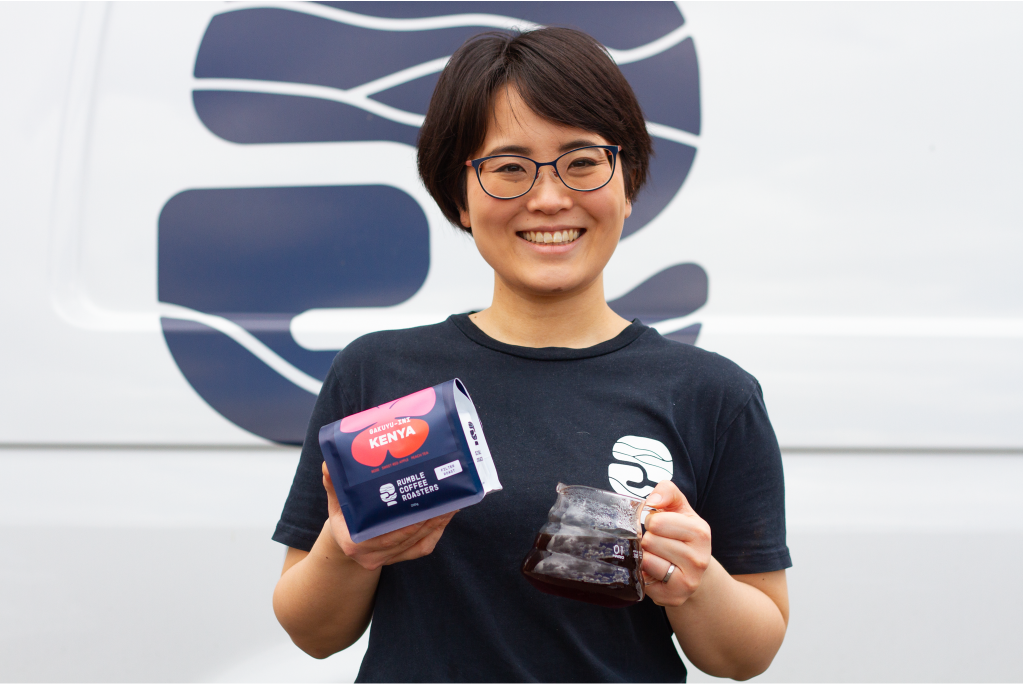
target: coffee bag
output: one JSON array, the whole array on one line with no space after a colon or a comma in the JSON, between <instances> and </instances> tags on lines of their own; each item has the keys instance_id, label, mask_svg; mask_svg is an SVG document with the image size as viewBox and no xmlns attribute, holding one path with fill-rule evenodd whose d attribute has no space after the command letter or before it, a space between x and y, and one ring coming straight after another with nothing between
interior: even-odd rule
<instances>
[{"instance_id":1,"label":"coffee bag","mask_svg":"<svg viewBox=\"0 0 1024 684\"><path fill-rule=\"evenodd\" d=\"M455 379L344 418L320 428L319 440L351 537L357 543L403 527L477 503L488 493L498 491L501 487L476 409L463 383Z\"/></svg>"}]
</instances>

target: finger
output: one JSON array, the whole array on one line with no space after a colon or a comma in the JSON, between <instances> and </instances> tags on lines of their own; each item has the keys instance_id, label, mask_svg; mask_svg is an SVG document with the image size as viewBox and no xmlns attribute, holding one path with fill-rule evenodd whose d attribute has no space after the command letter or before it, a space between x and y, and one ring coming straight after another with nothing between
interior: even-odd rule
<instances>
[{"instance_id":1,"label":"finger","mask_svg":"<svg viewBox=\"0 0 1024 684\"><path fill-rule=\"evenodd\" d=\"M391 564L413 560L426 556L433 552L437 542L440 538L440 534L435 534L424 538L402 553L388 560L387 564Z\"/></svg>"},{"instance_id":2,"label":"finger","mask_svg":"<svg viewBox=\"0 0 1024 684\"><path fill-rule=\"evenodd\" d=\"M452 518L455 512L451 512L392 531L376 538L382 548L406 548L420 540L425 535L439 527L443 529ZM374 540L368 540L367 543Z\"/></svg>"},{"instance_id":3,"label":"finger","mask_svg":"<svg viewBox=\"0 0 1024 684\"><path fill-rule=\"evenodd\" d=\"M344 553L366 567L375 567L392 562L395 556L402 554L436 529L445 527L457 511L419 522L359 543L352 541L339 505L330 475L325 463L323 467L323 479L328 495L330 522L333 531L337 533L336 538ZM334 505L330 505L332 497Z\"/></svg>"},{"instance_id":4,"label":"finger","mask_svg":"<svg viewBox=\"0 0 1024 684\"><path fill-rule=\"evenodd\" d=\"M443 533L448 523L454 515L454 512L431 519L425 523L420 533L401 547L395 549L387 558L382 560L382 564L391 564L420 557L430 554Z\"/></svg>"},{"instance_id":5,"label":"finger","mask_svg":"<svg viewBox=\"0 0 1024 684\"><path fill-rule=\"evenodd\" d=\"M711 537L710 528L706 522L695 514L664 512L657 512L649 515L645 523L645 533L689 543L701 544L710 543Z\"/></svg>"},{"instance_id":6,"label":"finger","mask_svg":"<svg viewBox=\"0 0 1024 684\"><path fill-rule=\"evenodd\" d=\"M376 569L384 565L390 564L401 558L408 550L435 530L426 521L358 543L351 543L343 548L346 554L367 569Z\"/></svg>"},{"instance_id":7,"label":"finger","mask_svg":"<svg viewBox=\"0 0 1024 684\"><path fill-rule=\"evenodd\" d=\"M338 542L345 554L368 569L375 569L388 562L390 558L402 552L429 532L429 521L422 521L358 543L352 541L348 534L347 526L344 527L344 539ZM336 525L345 526L343 516L339 514L330 520L333 529L339 529Z\"/></svg>"},{"instance_id":8,"label":"finger","mask_svg":"<svg viewBox=\"0 0 1024 684\"><path fill-rule=\"evenodd\" d=\"M689 594L676 578L680 570L675 570L668 583L663 582L661 577L649 577L646 581L650 583L645 585L644 590L646 596L652 600L656 605L668 607L682 605L689 598Z\"/></svg>"},{"instance_id":9,"label":"finger","mask_svg":"<svg viewBox=\"0 0 1024 684\"><path fill-rule=\"evenodd\" d=\"M686 543L653 535L649 539L646 534L642 544L644 552L644 562L649 554L673 564L681 568L692 568L701 572L706 568L710 559L709 549L696 547Z\"/></svg>"},{"instance_id":10,"label":"finger","mask_svg":"<svg viewBox=\"0 0 1024 684\"><path fill-rule=\"evenodd\" d=\"M675 563L654 554L645 553L642 573L645 583L644 592L656 605L667 606L680 606L692 595L699 583L703 573L695 572L691 569Z\"/></svg>"},{"instance_id":11,"label":"finger","mask_svg":"<svg viewBox=\"0 0 1024 684\"><path fill-rule=\"evenodd\" d=\"M648 496L646 501L647 505L658 509L661 511L680 512L694 512L685 496L671 480L664 480L659 482L653 491Z\"/></svg>"},{"instance_id":12,"label":"finger","mask_svg":"<svg viewBox=\"0 0 1024 684\"><path fill-rule=\"evenodd\" d=\"M454 512L426 520L415 534L402 544L403 552L408 549L413 547L427 537L434 534L440 535L444 530L454 515Z\"/></svg>"},{"instance_id":13,"label":"finger","mask_svg":"<svg viewBox=\"0 0 1024 684\"><path fill-rule=\"evenodd\" d=\"M389 560L388 564L419 558L431 554L443 534L445 527L442 525L431 530L431 532L404 551Z\"/></svg>"},{"instance_id":14,"label":"finger","mask_svg":"<svg viewBox=\"0 0 1024 684\"><path fill-rule=\"evenodd\" d=\"M403 550L416 542L433 529L433 524L431 520L416 523L381 535L363 542L370 549L391 554Z\"/></svg>"},{"instance_id":15,"label":"finger","mask_svg":"<svg viewBox=\"0 0 1024 684\"><path fill-rule=\"evenodd\" d=\"M669 568L672 563L666 559L653 553L644 552L641 570L647 575L648 581L655 581L659 582L664 578L667 573Z\"/></svg>"},{"instance_id":16,"label":"finger","mask_svg":"<svg viewBox=\"0 0 1024 684\"><path fill-rule=\"evenodd\" d=\"M443 530L458 511L454 511L399 529L376 538L380 543L381 550L388 550L392 553L401 553L417 543L427 535L438 529ZM367 544L375 540L367 540Z\"/></svg>"},{"instance_id":17,"label":"finger","mask_svg":"<svg viewBox=\"0 0 1024 684\"><path fill-rule=\"evenodd\" d=\"M448 525L456 513L460 511L454 511L449 513L439 516L428 521L434 523L435 527L442 530Z\"/></svg>"}]
</instances>

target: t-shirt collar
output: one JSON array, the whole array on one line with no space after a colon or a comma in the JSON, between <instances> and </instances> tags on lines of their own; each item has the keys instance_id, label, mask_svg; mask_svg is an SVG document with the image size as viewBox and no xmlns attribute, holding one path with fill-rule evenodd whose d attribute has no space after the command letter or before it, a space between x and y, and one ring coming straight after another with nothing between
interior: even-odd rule
<instances>
[{"instance_id":1,"label":"t-shirt collar","mask_svg":"<svg viewBox=\"0 0 1024 684\"><path fill-rule=\"evenodd\" d=\"M615 337L590 347L578 349L562 347L548 347L540 348L526 347L507 344L494 339L487 335L471 321L468 314L454 314L447 319L472 341L483 346L496 351L524 358L542 360L570 360L590 358L614 352L630 344L649 329L637 319Z\"/></svg>"}]
</instances>

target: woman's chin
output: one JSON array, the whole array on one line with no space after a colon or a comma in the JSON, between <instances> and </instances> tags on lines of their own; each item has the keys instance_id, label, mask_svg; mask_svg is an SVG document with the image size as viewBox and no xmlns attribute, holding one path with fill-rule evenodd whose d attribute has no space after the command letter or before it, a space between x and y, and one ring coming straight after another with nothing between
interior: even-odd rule
<instances>
[{"instance_id":1,"label":"woman's chin","mask_svg":"<svg viewBox=\"0 0 1024 684\"><path fill-rule=\"evenodd\" d=\"M595 279L594 277L586 277L579 274L571 274L557 275L547 273L536 275L532 277L526 276L516 279L515 284L510 284L514 290L525 296L540 297L551 297L572 296L588 289L588 285L592 284Z\"/></svg>"}]
</instances>

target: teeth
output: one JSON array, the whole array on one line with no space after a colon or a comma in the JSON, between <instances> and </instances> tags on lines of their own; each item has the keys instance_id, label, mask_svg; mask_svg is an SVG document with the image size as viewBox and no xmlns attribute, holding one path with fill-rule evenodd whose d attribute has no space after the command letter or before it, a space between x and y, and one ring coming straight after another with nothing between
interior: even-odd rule
<instances>
[{"instance_id":1,"label":"teeth","mask_svg":"<svg viewBox=\"0 0 1024 684\"><path fill-rule=\"evenodd\" d=\"M528 241L540 244L549 244L553 243L558 244L571 242L579 238L580 234L580 230L567 230L563 231L548 232L534 231L527 231L521 234Z\"/></svg>"}]
</instances>

